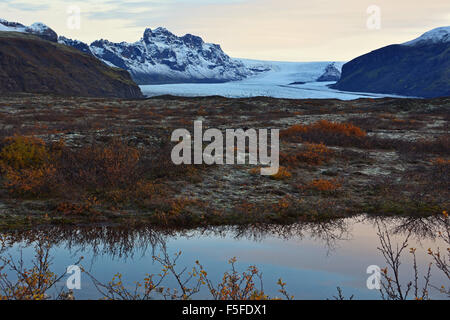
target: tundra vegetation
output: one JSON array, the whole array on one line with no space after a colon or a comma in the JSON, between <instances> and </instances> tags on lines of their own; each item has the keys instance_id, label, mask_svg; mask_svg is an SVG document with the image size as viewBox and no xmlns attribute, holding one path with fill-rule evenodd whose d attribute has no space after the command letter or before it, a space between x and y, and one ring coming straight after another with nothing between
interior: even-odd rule
<instances>
[{"instance_id":1,"label":"tundra vegetation","mask_svg":"<svg viewBox=\"0 0 450 320\"><path fill-rule=\"evenodd\" d=\"M299 100L264 98L230 99L221 97L187 98L166 96L137 100L66 97L21 94L1 97L0 102L0 228L4 229L56 224L109 223L131 225L141 223L164 227L185 228L210 225L244 225L254 223L287 224L300 221L319 221L360 214L425 216L439 214L448 208L450 153L448 131L450 99L360 99L352 101L326 100ZM170 156L174 143L170 141L171 132L178 128L192 128L194 121L201 119L205 129L272 128L280 129L280 171L272 176L262 176L255 165L173 165Z\"/></svg>"}]
</instances>

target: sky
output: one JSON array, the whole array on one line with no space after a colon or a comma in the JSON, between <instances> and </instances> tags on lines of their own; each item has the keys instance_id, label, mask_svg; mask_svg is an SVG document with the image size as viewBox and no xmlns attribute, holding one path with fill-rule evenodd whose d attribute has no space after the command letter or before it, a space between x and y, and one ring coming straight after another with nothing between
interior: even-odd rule
<instances>
[{"instance_id":1,"label":"sky","mask_svg":"<svg viewBox=\"0 0 450 320\"><path fill-rule=\"evenodd\" d=\"M353 58L386 45L409 41L436 27L450 25L450 0L288 0L131 0L127 1L111 0L2 0L0 4L0 18L29 25L35 22L44 22L60 35L90 43L95 40L106 39L116 42L134 42L141 38L145 28L164 27L179 36L189 33L200 36L207 42L218 43L226 53L233 57L265 60L286 61L347 61Z\"/></svg>"}]
</instances>

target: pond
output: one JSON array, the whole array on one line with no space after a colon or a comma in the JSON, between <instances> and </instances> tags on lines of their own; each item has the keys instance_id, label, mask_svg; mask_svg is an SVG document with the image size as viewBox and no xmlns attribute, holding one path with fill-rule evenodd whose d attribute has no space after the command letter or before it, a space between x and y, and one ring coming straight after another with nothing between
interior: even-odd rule
<instances>
[{"instance_id":1,"label":"pond","mask_svg":"<svg viewBox=\"0 0 450 320\"><path fill-rule=\"evenodd\" d=\"M370 218L366 216L349 218L317 223L299 223L288 226L219 227L186 231L161 231L146 227L130 229L112 226L50 227L24 232L3 232L2 237L2 250L0 255L18 261L22 255L25 265L30 264L35 254L35 245L40 241L47 242L52 260L51 270L58 274L64 273L67 267L77 262L80 257L84 257L80 264L99 282L108 283L117 273L121 273L126 287L134 288L133 281L142 281L147 274L157 274L161 272L162 265L151 258L164 252L170 256L181 251L176 267L180 271L186 267L188 272L199 261L208 272L208 277L215 283L220 282L225 271L230 270L229 259L235 257L238 271L245 271L249 265L255 265L262 273L264 291L272 297L279 296L277 282L280 277L286 284L287 291L297 299L333 299L339 286L346 297L354 295L354 299L381 299L380 290L369 290L366 283L369 276L366 269L373 264L384 269L388 264L381 251L380 232L388 232L390 245L395 249L407 239L407 245L401 255L400 278L403 285L414 280L413 258L409 250L415 247L420 285L432 258L427 252L428 248L445 252L449 246L443 239L436 236L441 232L449 232L447 219L423 218ZM82 273L81 290L74 290L75 299L97 299L101 297L90 276ZM449 285L449 279L433 265L431 271L431 284L437 287ZM162 284L166 287L177 287L176 279L167 277ZM430 289L430 298L447 298L436 289ZM211 298L204 287L193 299ZM58 289L64 287L67 275L60 280ZM4 272L14 275L11 270L6 269Z\"/></svg>"}]
</instances>

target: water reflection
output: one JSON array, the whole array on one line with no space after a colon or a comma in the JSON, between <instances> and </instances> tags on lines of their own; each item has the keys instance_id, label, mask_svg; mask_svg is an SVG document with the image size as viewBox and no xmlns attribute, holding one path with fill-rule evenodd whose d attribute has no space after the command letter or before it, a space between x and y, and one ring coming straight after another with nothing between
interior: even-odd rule
<instances>
[{"instance_id":1,"label":"water reflection","mask_svg":"<svg viewBox=\"0 0 450 320\"><path fill-rule=\"evenodd\" d=\"M239 261L245 265L257 264L268 282L275 283L278 277L283 277L297 299L328 298L335 296L337 286L341 286L345 294L354 294L356 298L380 298L379 293L367 290L365 281L368 275L364 273L368 265L377 264L383 267L388 265L379 250L380 244L379 230L380 226L390 237L391 244L394 248L407 238L409 247L421 248L416 257L421 274L425 272L430 258L426 251L429 247L445 249L450 246L439 234L449 234L448 218L441 217L399 218L387 218L360 216L355 218L339 219L323 222L305 222L287 226L273 225L257 225L241 227L220 227L178 231L160 230L143 225L131 228L112 226L84 226L75 228L55 226L26 231L1 232L0 250L2 254L16 254L21 248L26 250L43 241L54 250L55 266L64 267L81 255L87 256L85 260L91 273L95 276L100 275L99 281L109 281L116 272L122 272L130 282L144 279L145 274L159 271L151 257L157 255L165 248L172 252L183 251L183 259L178 263L190 268L195 260L199 260L212 270L212 276L220 279L228 259L236 255ZM79 298L97 298L93 287L79 293ZM406 283L415 276L414 272L405 268L402 272ZM438 274L435 282L439 284L447 284L449 280L444 274ZM404 266L412 265L409 257L403 257ZM267 289L276 292L276 286L268 285ZM27 250L23 256L32 256L31 250Z\"/></svg>"},{"instance_id":2,"label":"water reflection","mask_svg":"<svg viewBox=\"0 0 450 320\"><path fill-rule=\"evenodd\" d=\"M244 240L260 242L267 238L275 237L281 239L287 240L295 238L302 240L306 235L315 241L320 242L330 251L334 250L338 241L350 238L351 223L355 220L337 219L332 221L322 222L308 222L289 225L266 225L226 226L210 228L201 228L193 230L177 231L163 230L144 225L135 227L131 229L123 226L82 226L75 228L71 227L49 226L44 228L21 231L4 232L0 233L1 237L0 246L5 250L18 243L27 247L41 239L45 239L52 246L59 246L71 251L83 252L88 251L94 255L108 255L114 258L132 258L136 254L144 254L149 251L154 252L156 248L168 239L182 237L187 239L197 237L231 238L237 240Z\"/></svg>"}]
</instances>

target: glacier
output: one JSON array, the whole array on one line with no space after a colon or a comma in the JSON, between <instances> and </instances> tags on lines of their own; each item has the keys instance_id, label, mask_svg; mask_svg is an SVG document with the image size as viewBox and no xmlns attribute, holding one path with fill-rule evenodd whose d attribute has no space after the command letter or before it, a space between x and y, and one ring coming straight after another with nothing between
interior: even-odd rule
<instances>
[{"instance_id":1,"label":"glacier","mask_svg":"<svg viewBox=\"0 0 450 320\"><path fill-rule=\"evenodd\" d=\"M247 98L260 96L278 98L301 99L333 99L350 100L363 98L401 97L394 95L363 93L357 93L335 90L327 86L336 82L318 82L317 80L331 63L340 71L344 62L285 62L239 59L247 68L254 69L267 70L264 72L247 78L242 80L223 83L215 83L193 84L188 83L178 84L146 85L140 85L141 90L145 96L150 97L162 95L189 96L189 97L217 95L232 98ZM304 82L304 84L291 84L295 82Z\"/></svg>"},{"instance_id":2,"label":"glacier","mask_svg":"<svg viewBox=\"0 0 450 320\"><path fill-rule=\"evenodd\" d=\"M367 97L375 98L386 97L400 97L395 95L340 91L329 87L333 82L327 80L339 78L344 62L329 61L317 62L282 62L232 58L225 53L218 44L206 43L200 37L190 34L179 37L162 27L154 29L146 28L140 40L132 43L124 42L116 43L101 39L88 44L57 35L52 29L42 23L36 23L28 27L16 22L9 22L0 18L0 31L11 31L31 33L51 41L70 46L95 57L109 66L127 70L146 96L170 95L187 96L200 96L217 95L236 98L261 96L298 99L311 98L341 99L346 100ZM404 43L412 45L426 41L449 41L449 27L435 29L421 36L413 42Z\"/></svg>"}]
</instances>

